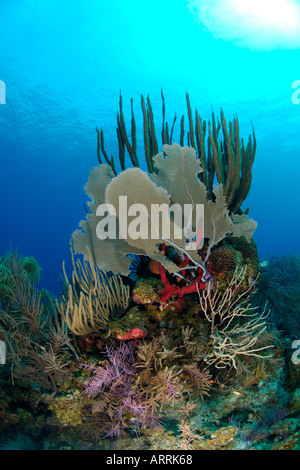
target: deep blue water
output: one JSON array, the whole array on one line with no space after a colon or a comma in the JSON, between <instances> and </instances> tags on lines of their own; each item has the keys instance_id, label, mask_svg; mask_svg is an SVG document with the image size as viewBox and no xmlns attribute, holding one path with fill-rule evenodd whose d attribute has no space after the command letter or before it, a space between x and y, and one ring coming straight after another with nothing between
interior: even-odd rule
<instances>
[{"instance_id":1,"label":"deep blue water","mask_svg":"<svg viewBox=\"0 0 300 470\"><path fill-rule=\"evenodd\" d=\"M285 24L280 24L280 35L272 7L259 27L245 14L239 30L240 16L222 10L230 0L201 2L210 5L197 22L186 1L171 0L144 2L133 0L0 0L0 80L4 81L6 104L0 104L0 248L0 256L10 248L19 248L22 254L35 256L43 269L43 286L59 293L63 259L70 268L69 238L81 219L85 217L83 205L87 200L83 187L87 180L89 170L97 164L95 126L104 127L107 152L117 158L116 117L120 88L122 92L125 115L130 117L130 98L133 96L141 149L143 137L139 94L149 94L157 121L158 134L161 115L160 89L164 89L168 121L172 121L175 110L178 116L186 112L185 91L189 92L192 106L197 108L204 119L209 119L212 105L217 115L222 107L228 119L238 112L242 137L247 139L253 122L258 143L251 190L243 208L250 206L250 216L259 222L255 237L261 260L267 255L299 252L300 105L292 103L292 83L300 78L298 32L290 38Z\"/></svg>"}]
</instances>

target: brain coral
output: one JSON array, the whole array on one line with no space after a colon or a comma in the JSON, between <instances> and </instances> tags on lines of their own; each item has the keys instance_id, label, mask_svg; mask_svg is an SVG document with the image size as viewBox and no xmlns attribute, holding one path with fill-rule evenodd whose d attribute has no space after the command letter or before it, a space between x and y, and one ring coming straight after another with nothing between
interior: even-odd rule
<instances>
[{"instance_id":1,"label":"brain coral","mask_svg":"<svg viewBox=\"0 0 300 470\"><path fill-rule=\"evenodd\" d=\"M236 268L242 268L247 266L247 274L246 279L254 281L258 277L259 271L259 263L256 244L253 239L247 240L243 237L226 237L226 238L222 245L214 248L213 249L208 259L208 267L209 269L216 279L220 280L224 278L227 273L233 273Z\"/></svg>"}]
</instances>

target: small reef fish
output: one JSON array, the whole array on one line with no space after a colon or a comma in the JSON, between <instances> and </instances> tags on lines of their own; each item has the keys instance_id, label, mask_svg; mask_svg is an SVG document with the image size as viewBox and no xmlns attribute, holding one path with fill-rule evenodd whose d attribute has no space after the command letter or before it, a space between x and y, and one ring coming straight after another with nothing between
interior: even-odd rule
<instances>
[{"instance_id":1,"label":"small reef fish","mask_svg":"<svg viewBox=\"0 0 300 470\"><path fill-rule=\"evenodd\" d=\"M268 261L266 260L264 261L263 261L258 265L263 268L264 268L268 266Z\"/></svg>"}]
</instances>

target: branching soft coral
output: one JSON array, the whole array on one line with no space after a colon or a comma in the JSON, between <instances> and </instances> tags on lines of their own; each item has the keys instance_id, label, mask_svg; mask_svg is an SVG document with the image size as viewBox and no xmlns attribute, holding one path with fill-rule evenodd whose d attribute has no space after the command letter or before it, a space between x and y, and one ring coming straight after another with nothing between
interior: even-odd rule
<instances>
[{"instance_id":1,"label":"branching soft coral","mask_svg":"<svg viewBox=\"0 0 300 470\"><path fill-rule=\"evenodd\" d=\"M120 276L108 276L97 269L92 260L91 254L88 249L89 258L89 262L84 261L82 264L79 259L75 262L72 252L73 271L71 283L69 280L64 269L65 279L68 295L62 295L62 298L57 303L57 307L62 317L72 332L76 335L86 335L104 329L109 321L121 315L127 309L129 302L129 287L124 285Z\"/></svg>"},{"instance_id":2,"label":"branching soft coral","mask_svg":"<svg viewBox=\"0 0 300 470\"><path fill-rule=\"evenodd\" d=\"M271 357L270 355L263 352L273 347L272 345L259 345L258 340L265 330L267 326L265 321L268 314L264 309L261 314L256 307L251 307L250 300L250 295L253 290L253 286L251 282L247 289L242 285L245 279L247 268L241 270L235 270L234 274L229 281L225 290L219 290L217 285L210 281L205 290L199 293L199 300L201 308L206 318L211 325L211 337L213 344L213 349L205 359L209 365L214 364L219 368L224 368L229 365L237 368L236 360L243 356L253 356L259 358Z\"/></svg>"},{"instance_id":3,"label":"branching soft coral","mask_svg":"<svg viewBox=\"0 0 300 470\"><path fill-rule=\"evenodd\" d=\"M43 291L38 291L35 286L38 276L37 263L27 258L25 264L23 258L16 252L12 252L5 256L5 266L8 274L5 282L6 288L4 293L0 296L0 324L6 345L7 353L7 363L10 364L12 378L21 377L31 385L38 384L43 388L56 392L59 384L63 383L66 376L69 364L69 349L71 347L65 324L58 321L53 302L49 310L50 297L45 295Z\"/></svg>"},{"instance_id":4,"label":"branching soft coral","mask_svg":"<svg viewBox=\"0 0 300 470\"><path fill-rule=\"evenodd\" d=\"M146 403L141 401L135 382L136 369L134 364L133 343L123 343L119 346L111 345L106 351L107 360L102 362L99 366L93 367L88 365L84 366L93 372L93 376L87 381L85 391L88 397L95 399L92 408L92 412L97 414L100 413L104 415L108 418L102 433L106 436L119 436L125 428L134 423L137 433L141 426L148 427L155 423L155 419L154 415L150 413Z\"/></svg>"},{"instance_id":5,"label":"branching soft coral","mask_svg":"<svg viewBox=\"0 0 300 470\"><path fill-rule=\"evenodd\" d=\"M199 395L207 395L211 386L210 375L207 371L200 371L197 367L197 360L193 353L193 349L189 349L189 353L185 355L185 345L171 349L163 337L162 339L149 342L145 341L140 343L124 342L113 344L106 349L105 359L96 366L83 365L94 374L86 381L85 393L92 402L91 408L96 420L102 420L102 436L116 436L132 425L138 434L141 428L145 429L156 425L159 421L159 414L165 407L170 406L182 405L185 393L191 393L192 389ZM188 367L193 361L192 369L187 375ZM186 342L188 335L192 332L185 332Z\"/></svg>"}]
</instances>

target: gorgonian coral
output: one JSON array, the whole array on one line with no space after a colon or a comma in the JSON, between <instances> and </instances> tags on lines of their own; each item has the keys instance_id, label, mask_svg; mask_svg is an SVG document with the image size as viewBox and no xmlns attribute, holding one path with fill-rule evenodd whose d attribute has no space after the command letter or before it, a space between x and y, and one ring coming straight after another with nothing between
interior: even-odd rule
<instances>
[{"instance_id":1,"label":"gorgonian coral","mask_svg":"<svg viewBox=\"0 0 300 470\"><path fill-rule=\"evenodd\" d=\"M202 170L194 149L173 144L164 146L165 159L161 153L154 158L154 165L157 165L157 172L150 177L138 168L129 169L124 171L114 178L106 164L92 170L86 189L92 200L89 204L91 212L80 224L83 231L77 230L72 234L72 246L76 253L82 253L88 258L88 248L94 256L94 261L102 270L110 270L122 274L128 274L131 261L128 255L133 253L145 255L160 262L171 273L179 272L181 268L164 254L161 250L161 244L174 248L178 253L188 257L195 269L201 267L204 275L206 271L206 262L212 248L230 234L236 237L245 236L249 241L256 227L256 223L245 215L229 214L221 183L214 188L214 200L208 200L206 187L197 176ZM172 220L171 214L174 203L182 208L189 203L196 210L197 205L204 204L204 236L209 242L206 256L204 260L199 256L196 246L190 250L186 246L187 241L185 229L181 228ZM140 215L140 223L147 235L132 237L130 232L118 232L123 214L119 204L120 195L126 199L126 204L128 208L138 204L144 208L144 213ZM109 213L106 223L113 227L113 236L99 237L97 228L99 221L97 214L97 208L104 203ZM163 218L156 219L152 212L153 207L167 208ZM167 223L171 229L166 237L162 223Z\"/></svg>"}]
</instances>

